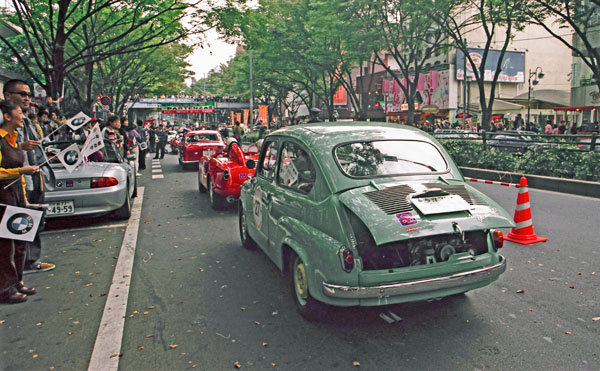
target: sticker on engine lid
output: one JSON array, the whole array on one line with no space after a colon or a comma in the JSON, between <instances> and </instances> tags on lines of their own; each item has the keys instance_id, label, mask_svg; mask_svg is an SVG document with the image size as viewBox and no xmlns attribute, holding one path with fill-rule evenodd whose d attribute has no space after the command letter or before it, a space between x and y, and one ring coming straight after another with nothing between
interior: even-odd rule
<instances>
[{"instance_id":1,"label":"sticker on engine lid","mask_svg":"<svg viewBox=\"0 0 600 371\"><path fill-rule=\"evenodd\" d=\"M239 176L240 180L246 180L247 178L247 174L245 173L240 173Z\"/></svg>"},{"instance_id":2,"label":"sticker on engine lid","mask_svg":"<svg viewBox=\"0 0 600 371\"><path fill-rule=\"evenodd\" d=\"M402 226L406 226L410 225L415 224L417 223L417 219L412 216L414 215L410 212L406 212L402 213L396 214L397 219L399 220Z\"/></svg>"}]
</instances>

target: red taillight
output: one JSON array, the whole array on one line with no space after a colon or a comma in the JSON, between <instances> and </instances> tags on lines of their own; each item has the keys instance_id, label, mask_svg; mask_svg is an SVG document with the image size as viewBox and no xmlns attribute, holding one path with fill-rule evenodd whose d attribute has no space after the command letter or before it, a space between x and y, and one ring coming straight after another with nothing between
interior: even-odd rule
<instances>
[{"instance_id":1,"label":"red taillight","mask_svg":"<svg viewBox=\"0 0 600 371\"><path fill-rule=\"evenodd\" d=\"M96 178L92 178L91 184L91 188L99 188L115 186L119 184L118 180L116 178L110 177L100 177Z\"/></svg>"},{"instance_id":2,"label":"red taillight","mask_svg":"<svg viewBox=\"0 0 600 371\"><path fill-rule=\"evenodd\" d=\"M339 250L339 254L341 261L343 269L347 272L350 272L354 267L354 259L353 254L351 250L344 246L342 246Z\"/></svg>"},{"instance_id":3,"label":"red taillight","mask_svg":"<svg viewBox=\"0 0 600 371\"><path fill-rule=\"evenodd\" d=\"M504 239L502 231L498 230L492 230L492 235L494 243L494 246L496 250L501 248L503 247Z\"/></svg>"}]
</instances>

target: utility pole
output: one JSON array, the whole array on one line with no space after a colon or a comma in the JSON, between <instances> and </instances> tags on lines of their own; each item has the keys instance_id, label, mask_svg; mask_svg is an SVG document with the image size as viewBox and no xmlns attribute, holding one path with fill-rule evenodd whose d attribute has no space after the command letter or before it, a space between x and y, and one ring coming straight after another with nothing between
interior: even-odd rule
<instances>
[{"instance_id":1,"label":"utility pole","mask_svg":"<svg viewBox=\"0 0 600 371\"><path fill-rule=\"evenodd\" d=\"M467 108L466 110L467 103L466 96L467 88L466 84L467 78L467 57L466 57L468 50L466 46L467 45L467 41L468 40L464 39L464 51L463 49L464 56L463 65L464 69L463 80L463 121L462 119L463 125L463 129L465 129L465 122L467 114Z\"/></svg>"},{"instance_id":2,"label":"utility pole","mask_svg":"<svg viewBox=\"0 0 600 371\"><path fill-rule=\"evenodd\" d=\"M251 50L249 51L250 65L250 106L249 119L248 126L250 129L253 125L253 51Z\"/></svg>"}]
</instances>

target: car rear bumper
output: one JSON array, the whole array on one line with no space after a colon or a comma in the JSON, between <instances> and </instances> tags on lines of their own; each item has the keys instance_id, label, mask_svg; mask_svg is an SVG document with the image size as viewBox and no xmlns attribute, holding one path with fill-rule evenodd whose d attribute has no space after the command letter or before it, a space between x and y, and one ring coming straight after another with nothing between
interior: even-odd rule
<instances>
[{"instance_id":1,"label":"car rear bumper","mask_svg":"<svg viewBox=\"0 0 600 371\"><path fill-rule=\"evenodd\" d=\"M124 204L127 190L125 184L119 184L118 186L112 187L100 188L83 191L67 191L45 192L45 202L50 203L64 201L73 201L74 209L74 213L66 214L46 215L46 218L68 217L106 213L116 210Z\"/></svg>"},{"instance_id":2,"label":"car rear bumper","mask_svg":"<svg viewBox=\"0 0 600 371\"><path fill-rule=\"evenodd\" d=\"M483 268L476 269L445 276L408 282L370 287L355 287L330 284L324 282L322 286L325 295L332 298L343 299L374 299L378 298L420 294L431 292L438 292L449 291L456 288L473 286L488 283L498 278L506 269L506 259L500 255L500 262L492 266Z\"/></svg>"}]
</instances>

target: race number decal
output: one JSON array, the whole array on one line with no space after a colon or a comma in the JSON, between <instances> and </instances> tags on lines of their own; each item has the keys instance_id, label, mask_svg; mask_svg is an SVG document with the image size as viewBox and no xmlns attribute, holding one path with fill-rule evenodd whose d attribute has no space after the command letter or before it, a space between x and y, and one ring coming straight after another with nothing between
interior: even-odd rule
<instances>
[{"instance_id":1,"label":"race number decal","mask_svg":"<svg viewBox=\"0 0 600 371\"><path fill-rule=\"evenodd\" d=\"M252 207L253 211L253 216L255 224L258 230L260 230L262 225L262 190L259 185L255 190L255 194L254 192Z\"/></svg>"}]
</instances>

